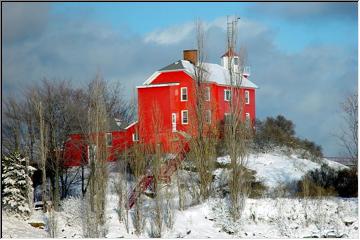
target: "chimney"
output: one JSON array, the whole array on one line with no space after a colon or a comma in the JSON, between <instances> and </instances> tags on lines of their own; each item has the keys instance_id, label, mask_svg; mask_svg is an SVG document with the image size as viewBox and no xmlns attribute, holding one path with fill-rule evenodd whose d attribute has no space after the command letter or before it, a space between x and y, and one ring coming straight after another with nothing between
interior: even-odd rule
<instances>
[{"instance_id":1,"label":"chimney","mask_svg":"<svg viewBox=\"0 0 360 240\"><path fill-rule=\"evenodd\" d=\"M183 50L183 59L188 61L195 65L197 64L198 60L198 55L197 50L193 50L195 49L191 50Z\"/></svg>"}]
</instances>

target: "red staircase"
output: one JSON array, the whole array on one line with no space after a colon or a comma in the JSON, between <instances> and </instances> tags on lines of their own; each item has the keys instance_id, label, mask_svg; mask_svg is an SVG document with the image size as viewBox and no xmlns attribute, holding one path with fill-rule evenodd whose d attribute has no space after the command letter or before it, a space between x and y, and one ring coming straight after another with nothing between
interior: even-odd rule
<instances>
[{"instance_id":1,"label":"red staircase","mask_svg":"<svg viewBox=\"0 0 360 240\"><path fill-rule=\"evenodd\" d=\"M183 149L182 150L175 155L175 156L170 159L161 167L159 179L165 181L165 182L169 182L172 175L178 168L183 160L185 159L185 155ZM140 180L135 186L133 190L128 194L128 206L130 210L135 204L136 200L142 192L144 192L152 183L154 179L154 176L150 175L144 175Z\"/></svg>"},{"instance_id":2,"label":"red staircase","mask_svg":"<svg viewBox=\"0 0 360 240\"><path fill-rule=\"evenodd\" d=\"M153 176L149 175L144 175L136 185L132 191L127 195L129 196L128 201L129 206L128 204L129 209L131 209L135 203L138 196L148 188L153 181Z\"/></svg>"}]
</instances>

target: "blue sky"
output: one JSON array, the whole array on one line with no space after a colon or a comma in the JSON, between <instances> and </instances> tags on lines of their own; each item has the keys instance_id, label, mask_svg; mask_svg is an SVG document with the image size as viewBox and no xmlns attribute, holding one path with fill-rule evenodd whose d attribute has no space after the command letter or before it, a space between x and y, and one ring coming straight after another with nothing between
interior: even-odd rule
<instances>
[{"instance_id":1,"label":"blue sky","mask_svg":"<svg viewBox=\"0 0 360 240\"><path fill-rule=\"evenodd\" d=\"M144 35L155 30L169 27L187 22L191 22L198 18L204 21L211 21L217 18L232 15L236 15L248 19L260 21L275 31L274 35L278 47L289 52L300 50L309 44L343 44L357 46L357 31L353 30L357 28L357 18L354 18L341 16L342 20L331 15L319 16L316 21L311 21L316 17L316 13L310 14L304 14L298 17L293 21L289 21L278 16L271 15L256 11L256 7L261 3L233 3L229 2L223 3L202 3L198 2L192 3L177 2L173 3L113 3L62 3L54 4L52 10L53 14L60 14L75 15L81 11L93 16L97 19L111 24L114 28L119 30L124 27L133 33L137 34ZM347 3L350 14L357 13L356 3ZM271 8L276 8L284 3L263 3ZM318 3L294 3L310 8ZM332 4L335 11L339 3L327 3L330 8Z\"/></svg>"},{"instance_id":2,"label":"blue sky","mask_svg":"<svg viewBox=\"0 0 360 240\"><path fill-rule=\"evenodd\" d=\"M181 58L183 49L195 48L195 36L194 23L196 19L202 20L205 24L207 61L217 63L225 49L226 29L226 15L237 15L241 17L239 25L239 45L247 50L248 62L252 70L251 78L260 88L257 92L257 117L261 119L281 114L295 122L297 135L314 141L322 146L326 155L343 155L342 151L334 137L342 123L340 111L340 105L347 93L357 91L358 81L358 14L357 3L217 3L3 3L3 94L19 94L27 86L32 86L45 77L52 79L68 79L78 86L85 86L94 76L99 68L108 82L120 82L124 87L124 95L129 98L135 96L135 87L141 84L155 71Z\"/></svg>"}]
</instances>

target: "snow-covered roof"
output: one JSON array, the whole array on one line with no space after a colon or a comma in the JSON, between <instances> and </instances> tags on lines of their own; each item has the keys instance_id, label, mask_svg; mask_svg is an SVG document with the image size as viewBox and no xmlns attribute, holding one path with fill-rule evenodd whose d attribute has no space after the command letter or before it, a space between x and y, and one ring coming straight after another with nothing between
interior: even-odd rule
<instances>
[{"instance_id":1,"label":"snow-covered roof","mask_svg":"<svg viewBox=\"0 0 360 240\"><path fill-rule=\"evenodd\" d=\"M207 81L215 82L222 85L230 85L230 78L229 71L222 66L218 64L208 63L202 63L203 67L206 73L205 77ZM148 79L144 83L145 85L151 83L161 72L174 71L183 70L193 77L195 73L194 65L186 60L180 60L173 63L163 68L156 72ZM240 84L241 87L250 88L258 88L258 86L256 85L247 78L246 77L242 77Z\"/></svg>"}]
</instances>

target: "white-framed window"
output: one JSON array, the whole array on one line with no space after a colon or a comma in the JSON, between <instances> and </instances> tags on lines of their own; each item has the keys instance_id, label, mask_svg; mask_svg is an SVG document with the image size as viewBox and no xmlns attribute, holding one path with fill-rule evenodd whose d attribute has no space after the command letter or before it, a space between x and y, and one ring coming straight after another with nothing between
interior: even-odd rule
<instances>
[{"instance_id":1,"label":"white-framed window","mask_svg":"<svg viewBox=\"0 0 360 240\"><path fill-rule=\"evenodd\" d=\"M135 142L139 141L139 136L137 132L136 132L132 134L132 138L133 142Z\"/></svg>"},{"instance_id":2,"label":"white-framed window","mask_svg":"<svg viewBox=\"0 0 360 240\"><path fill-rule=\"evenodd\" d=\"M250 113L246 113L245 116L246 126L250 127L250 123L251 121L250 117Z\"/></svg>"},{"instance_id":3,"label":"white-framed window","mask_svg":"<svg viewBox=\"0 0 360 240\"><path fill-rule=\"evenodd\" d=\"M231 97L231 90L229 89L225 89L224 92L224 100L226 101L230 101Z\"/></svg>"},{"instance_id":4,"label":"white-framed window","mask_svg":"<svg viewBox=\"0 0 360 240\"><path fill-rule=\"evenodd\" d=\"M205 90L205 101L210 101L211 94L210 87L206 87Z\"/></svg>"},{"instance_id":5,"label":"white-framed window","mask_svg":"<svg viewBox=\"0 0 360 240\"><path fill-rule=\"evenodd\" d=\"M234 65L238 65L239 63L239 58L238 57L234 57L233 60Z\"/></svg>"},{"instance_id":6,"label":"white-framed window","mask_svg":"<svg viewBox=\"0 0 360 240\"><path fill-rule=\"evenodd\" d=\"M211 110L206 110L205 117L206 123L210 124L211 122Z\"/></svg>"},{"instance_id":7,"label":"white-framed window","mask_svg":"<svg viewBox=\"0 0 360 240\"><path fill-rule=\"evenodd\" d=\"M188 110L182 110L181 113L181 123L184 124L188 124L188 119L189 121L188 116Z\"/></svg>"},{"instance_id":8,"label":"white-framed window","mask_svg":"<svg viewBox=\"0 0 360 240\"><path fill-rule=\"evenodd\" d=\"M112 133L106 133L106 145L108 146L112 146L113 142L111 141L113 141L112 137Z\"/></svg>"},{"instance_id":9,"label":"white-framed window","mask_svg":"<svg viewBox=\"0 0 360 240\"><path fill-rule=\"evenodd\" d=\"M188 91L187 87L182 87L181 90L181 101L187 101L188 99Z\"/></svg>"},{"instance_id":10,"label":"white-framed window","mask_svg":"<svg viewBox=\"0 0 360 240\"><path fill-rule=\"evenodd\" d=\"M250 94L249 90L245 90L245 102L246 104L250 104Z\"/></svg>"}]
</instances>

